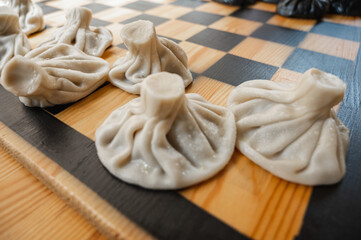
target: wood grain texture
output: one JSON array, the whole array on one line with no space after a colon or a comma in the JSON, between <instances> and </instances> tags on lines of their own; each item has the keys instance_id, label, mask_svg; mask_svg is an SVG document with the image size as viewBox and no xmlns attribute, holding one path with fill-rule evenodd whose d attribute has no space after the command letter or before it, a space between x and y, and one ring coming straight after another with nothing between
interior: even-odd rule
<instances>
[{"instance_id":1,"label":"wood grain texture","mask_svg":"<svg viewBox=\"0 0 361 240\"><path fill-rule=\"evenodd\" d=\"M315 34L309 33L299 47L305 49L330 55L354 61L357 55L357 52L360 46L360 42L353 41L341 39L336 39L331 37L325 36L319 34Z\"/></svg>"},{"instance_id":2,"label":"wood grain texture","mask_svg":"<svg viewBox=\"0 0 361 240\"><path fill-rule=\"evenodd\" d=\"M210 29L211 28L223 31L244 35L249 35L262 25L261 23L248 20L244 19L240 19L235 17L228 16L221 19L210 25Z\"/></svg>"},{"instance_id":3,"label":"wood grain texture","mask_svg":"<svg viewBox=\"0 0 361 240\"><path fill-rule=\"evenodd\" d=\"M205 182L184 190L180 192L183 196L236 229L250 237L257 239L271 239L275 237L279 239L292 239L299 231L312 188L291 183L280 179L265 171L245 157L236 150L230 162L224 170L215 177ZM60 120L73 127L78 131L92 139L96 130L109 114L117 108L134 98L134 95L127 94L112 85L108 85L86 99L73 105L57 115ZM210 102L220 105L225 105L228 95L234 87L215 80L199 76L185 91L198 93ZM293 78L298 74L291 71L282 71L282 77L276 80L283 81Z\"/></svg>"},{"instance_id":4,"label":"wood grain texture","mask_svg":"<svg viewBox=\"0 0 361 240\"><path fill-rule=\"evenodd\" d=\"M0 123L0 146L8 152L20 163L43 183L52 191L84 217L93 225L95 225L108 239L151 239L153 238L131 222L103 200L78 180L62 168L8 128L4 124ZM42 193L44 189L38 194L32 191L37 187L29 181L25 181L16 182L17 178L12 179L8 169L5 173L6 180L10 181L8 186L1 185L4 189L4 194L1 203L1 211L4 216L1 220L8 220L14 219L13 222L9 221L5 224L0 224L0 226L11 226L16 223L15 228L23 225L17 221L22 221L16 211L13 214L7 207L8 204L17 211L24 210L26 216L26 211L31 212L30 206L37 207L42 197ZM1 228L4 236L13 236L14 233L5 228ZM22 198L28 199L22 209L18 209L22 202ZM93 233L88 238L93 235L99 235L91 227L85 226L90 230L82 230L87 232L92 229ZM21 199L14 203L11 198L12 195ZM47 211L42 218L52 217ZM66 214L62 208L57 215ZM67 229L67 234L71 234L73 228ZM33 239L30 237L25 236L18 239ZM81 221L74 219L74 222L81 225ZM53 220L51 224L56 224L59 219ZM22 194L15 195L17 191L22 191ZM51 226L44 231L52 231ZM43 209L47 209L49 205L45 205ZM38 233L34 231L35 236L38 237ZM52 204L46 200L46 204ZM31 181L36 181L33 177ZM32 217L37 218L36 214ZM18 174L24 174L24 171ZM81 235L82 229L79 229Z\"/></svg>"},{"instance_id":5,"label":"wood grain texture","mask_svg":"<svg viewBox=\"0 0 361 240\"><path fill-rule=\"evenodd\" d=\"M205 29L206 28L205 26L192 24L185 21L179 20L170 20L156 27L157 34L167 37L175 38L183 40L185 40L197 33Z\"/></svg>"},{"instance_id":6,"label":"wood grain texture","mask_svg":"<svg viewBox=\"0 0 361 240\"><path fill-rule=\"evenodd\" d=\"M78 214L63 201L53 193L43 184L32 175L21 165L2 149L0 149L0 239L57 239L102 240L106 239L87 221Z\"/></svg>"},{"instance_id":7,"label":"wood grain texture","mask_svg":"<svg viewBox=\"0 0 361 240\"><path fill-rule=\"evenodd\" d=\"M218 174L210 180L179 192L182 196L230 226L249 237L257 239L293 239L300 231L313 188L287 182L276 177L257 166L236 150L229 164ZM51 193L7 154L0 150L0 239L100 239L104 238L82 218ZM147 239L152 237L100 198L86 186L63 169L4 125L0 123L0 133L1 145L31 172L109 238ZM136 97L109 84L54 116L85 136L93 140L95 131L108 116L113 111ZM157 34L182 40L180 44L188 54L190 68L193 72L202 73L227 53L186 41L190 37L204 30L206 26L175 19L191 11L190 8L174 5L166 5L147 10L145 13L173 19L157 26ZM282 68L285 61L294 51L293 47L249 37L232 49L230 53L248 59L280 67L272 77L272 81L295 82L300 77L300 73ZM360 43L327 37L310 32L300 45L301 48L354 60ZM213 104L224 105L233 86L206 77L200 76L187 88L187 92L197 92ZM115 45L122 43L119 35L120 21L140 15L140 11L121 8L135 0L120 1L114 0L104 2L99 0L98 3L115 7L95 14L95 17L111 22L107 27L113 32ZM208 28L249 36L264 23L227 16L209 25ZM291 19L275 16L266 21L268 25L279 26L304 31L310 31L316 21ZM237 8L210 2L195 8L199 11L222 15L228 15ZM339 23L351 26L361 26L360 18L327 15L325 21L332 23ZM59 26L65 23L64 11L58 11L46 15L45 22L52 26ZM126 53L125 49L113 46L106 51L103 57L111 64ZM31 36L32 48L52 34L55 29L51 28ZM275 5L259 2L249 8L269 12L275 11ZM55 2L49 2L49 6L65 9L74 0L63 0ZM360 103L359 98L348 100L347 106L351 109ZM351 120L350 113L346 113L346 121L351 127L360 124ZM360 91L359 85L353 83L352 91ZM77 5L91 3L90 0L77 1ZM155 3L165 3L161 0L151 0ZM353 138L356 143L359 135L354 134ZM360 70L356 64L355 72Z\"/></svg>"},{"instance_id":8,"label":"wood grain texture","mask_svg":"<svg viewBox=\"0 0 361 240\"><path fill-rule=\"evenodd\" d=\"M245 58L249 59L268 64L274 66L281 67L283 64L291 54L295 48L285 45L276 43L254 38L249 37L243 41L231 50L230 53Z\"/></svg>"},{"instance_id":9,"label":"wood grain texture","mask_svg":"<svg viewBox=\"0 0 361 240\"><path fill-rule=\"evenodd\" d=\"M267 23L270 24L293 29L298 30L304 31L308 31L311 30L317 21L316 20L304 19L287 18L279 15L276 15L270 19Z\"/></svg>"}]
</instances>

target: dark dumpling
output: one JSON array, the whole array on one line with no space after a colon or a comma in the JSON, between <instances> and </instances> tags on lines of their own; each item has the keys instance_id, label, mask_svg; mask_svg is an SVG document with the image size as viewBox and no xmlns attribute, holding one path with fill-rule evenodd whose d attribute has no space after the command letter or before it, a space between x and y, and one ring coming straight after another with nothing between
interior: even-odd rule
<instances>
[{"instance_id":1,"label":"dark dumpling","mask_svg":"<svg viewBox=\"0 0 361 240\"><path fill-rule=\"evenodd\" d=\"M330 11L328 12L342 15L353 16L361 16L361 1L359 0L333 0L330 7Z\"/></svg>"},{"instance_id":2,"label":"dark dumpling","mask_svg":"<svg viewBox=\"0 0 361 240\"><path fill-rule=\"evenodd\" d=\"M236 5L241 6L248 5L256 3L257 0L215 0L213 1L229 5Z\"/></svg>"},{"instance_id":3,"label":"dark dumpling","mask_svg":"<svg viewBox=\"0 0 361 240\"><path fill-rule=\"evenodd\" d=\"M277 13L285 17L305 18L314 19L321 19L324 15L329 9L331 0L280 0L277 6Z\"/></svg>"},{"instance_id":4,"label":"dark dumpling","mask_svg":"<svg viewBox=\"0 0 361 240\"><path fill-rule=\"evenodd\" d=\"M274 3L275 4L279 2L281 0L262 0L262 2L270 3Z\"/></svg>"}]
</instances>

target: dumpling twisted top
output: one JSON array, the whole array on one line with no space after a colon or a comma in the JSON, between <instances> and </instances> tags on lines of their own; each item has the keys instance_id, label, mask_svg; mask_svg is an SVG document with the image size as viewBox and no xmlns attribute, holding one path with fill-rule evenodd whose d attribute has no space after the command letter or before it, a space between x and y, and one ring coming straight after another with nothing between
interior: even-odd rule
<instances>
[{"instance_id":1,"label":"dumpling twisted top","mask_svg":"<svg viewBox=\"0 0 361 240\"><path fill-rule=\"evenodd\" d=\"M160 37L157 37L153 23L149 21L140 20L124 26L121 31L121 36L129 51L127 52L126 56L118 59L115 63L109 74L110 82L116 86L130 93L139 94L143 80L149 75L160 72L176 73L183 78L185 88L192 82L192 75L188 68L188 60L186 55L182 48L172 41L168 39Z\"/></svg>"},{"instance_id":2,"label":"dumpling twisted top","mask_svg":"<svg viewBox=\"0 0 361 240\"><path fill-rule=\"evenodd\" d=\"M338 182L345 175L345 159L349 138L349 131L337 117L332 107L342 100L346 85L336 76L322 72L316 69L309 69L303 76L298 85L273 82L265 80L255 80L246 82L240 85L231 92L227 105L235 115L237 127L237 148L251 160L272 173L289 181L310 185L330 184Z\"/></svg>"},{"instance_id":3,"label":"dumpling twisted top","mask_svg":"<svg viewBox=\"0 0 361 240\"><path fill-rule=\"evenodd\" d=\"M141 88L140 98L135 99L122 107L114 111L96 131L96 146L100 160L111 173L122 180L148 188L161 189L174 189L186 187L212 177L225 166L230 159L234 149L236 134L234 116L228 109L209 103L197 94L184 94L184 82L178 75L163 72L147 76Z\"/></svg>"}]
</instances>

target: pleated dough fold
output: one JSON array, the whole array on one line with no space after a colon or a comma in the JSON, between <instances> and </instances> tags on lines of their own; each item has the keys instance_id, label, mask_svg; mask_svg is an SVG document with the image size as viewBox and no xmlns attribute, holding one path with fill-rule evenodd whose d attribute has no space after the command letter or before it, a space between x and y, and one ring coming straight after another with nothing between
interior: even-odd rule
<instances>
[{"instance_id":1,"label":"pleated dough fold","mask_svg":"<svg viewBox=\"0 0 361 240\"><path fill-rule=\"evenodd\" d=\"M178 75L163 72L151 75L144 80L140 97L114 111L96 131L96 145L99 158L106 168L115 176L127 182L154 189L174 189L186 187L212 177L224 167L230 159L234 149L236 133L234 116L228 109L211 104L197 94L184 94L184 83Z\"/></svg>"},{"instance_id":2,"label":"pleated dough fold","mask_svg":"<svg viewBox=\"0 0 361 240\"><path fill-rule=\"evenodd\" d=\"M251 160L265 169L282 178L294 182L309 185L332 184L341 180L345 173L345 156L347 151L349 138L349 131L337 117L332 107L342 101L346 85L336 76L322 72L316 69L311 69L305 72L301 80L297 85L273 82L265 80L255 80L246 82L240 85L231 92L227 105L235 115L237 126L237 148Z\"/></svg>"},{"instance_id":3,"label":"pleated dough fold","mask_svg":"<svg viewBox=\"0 0 361 240\"><path fill-rule=\"evenodd\" d=\"M100 58L87 55L77 48L70 45L61 44L40 47L31 51L24 56L16 56L5 65L1 78L1 82L5 89L20 97L20 101L27 106L35 106L44 107L73 102L85 97L105 82L110 66L106 61Z\"/></svg>"},{"instance_id":4,"label":"pleated dough fold","mask_svg":"<svg viewBox=\"0 0 361 240\"><path fill-rule=\"evenodd\" d=\"M103 27L91 27L90 25L92 17L92 13L89 9L82 7L74 8L68 10L66 16L67 22L64 26L57 29L51 36L51 37L39 45L40 46L62 43L72 45L78 48L84 52L89 55L100 57L104 53L105 49L109 47L112 43L113 37L110 31Z\"/></svg>"},{"instance_id":5,"label":"pleated dough fold","mask_svg":"<svg viewBox=\"0 0 361 240\"><path fill-rule=\"evenodd\" d=\"M0 8L0 77L3 68L6 63L15 55L24 55L31 49L30 44L26 36L22 31L19 24L19 19L17 14L10 8L4 6Z\"/></svg>"},{"instance_id":6,"label":"pleated dough fold","mask_svg":"<svg viewBox=\"0 0 361 240\"><path fill-rule=\"evenodd\" d=\"M38 31L42 30L45 26L43 18L43 13L41 8L35 3L34 3L30 0L6 0L6 5L10 7L18 14L19 18L20 25L23 31L26 35L29 35Z\"/></svg>"},{"instance_id":7,"label":"pleated dough fold","mask_svg":"<svg viewBox=\"0 0 361 240\"><path fill-rule=\"evenodd\" d=\"M149 21L140 20L124 26L121 31L121 37L128 49L126 56L118 59L115 63L109 74L110 82L116 86L132 94L139 94L142 82L149 75L160 72L176 73L183 78L185 88L192 82L192 75L188 68L188 61L185 51L174 42L168 39L160 37L157 37L153 23Z\"/></svg>"}]
</instances>

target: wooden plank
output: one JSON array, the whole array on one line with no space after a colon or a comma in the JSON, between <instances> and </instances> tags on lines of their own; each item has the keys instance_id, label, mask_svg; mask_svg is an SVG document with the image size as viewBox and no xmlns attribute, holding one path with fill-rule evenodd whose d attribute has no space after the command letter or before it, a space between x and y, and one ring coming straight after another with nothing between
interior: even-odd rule
<instances>
[{"instance_id":1,"label":"wooden plank","mask_svg":"<svg viewBox=\"0 0 361 240\"><path fill-rule=\"evenodd\" d=\"M8 128L2 123L0 123L0 146L8 152L30 172L51 190L99 230L105 236L110 239L151 239L152 237L134 224L99 197L86 186L66 171L65 171L54 162ZM11 197L13 191L19 191L26 188L24 195L13 195L16 197L26 197L27 194L33 194L34 184L22 181L14 186L4 187L4 198L1 206L6 208L8 203L12 203L12 208L17 208L17 204L22 205L20 200L15 203L9 200L9 194ZM16 218L18 213L5 212L1 211L7 218L1 218L3 221L12 216ZM35 202L41 201L41 196L36 195L34 200L30 202L32 207ZM1 224L1 226L11 226L14 222L9 222L6 224ZM24 205L24 210L29 211L28 205ZM12 232L7 231L4 235L12 235ZM6 177L10 184L13 179ZM57 218L50 224L56 224ZM16 223L22 219L14 219Z\"/></svg>"},{"instance_id":2,"label":"wooden plank","mask_svg":"<svg viewBox=\"0 0 361 240\"><path fill-rule=\"evenodd\" d=\"M289 183L274 176L253 163L236 150L230 162L224 170L215 177L205 182L179 192L186 198L246 235L258 239L263 239L267 236L272 236L280 232L287 232L292 238L297 234L302 223L302 218L292 218L297 213L302 216L305 212L299 212L299 208L305 210L313 188ZM60 120L73 127L78 131L94 140L95 131L110 113L135 97L120 90L112 85L108 85L86 99L71 106L57 115ZM199 77L186 91L198 93L210 102L224 106L230 92L234 87L212 79ZM277 80L288 79L300 75L291 71L283 71L282 77ZM285 224L280 223L285 216L293 220ZM275 222L273 218L278 218L280 222Z\"/></svg>"},{"instance_id":3,"label":"wooden plank","mask_svg":"<svg viewBox=\"0 0 361 240\"><path fill-rule=\"evenodd\" d=\"M78 214L63 201L53 193L7 153L2 149L0 149L0 223L0 239L74 239L83 240L87 239L102 240L107 239L102 235L82 217Z\"/></svg>"},{"instance_id":4,"label":"wooden plank","mask_svg":"<svg viewBox=\"0 0 361 240\"><path fill-rule=\"evenodd\" d=\"M359 42L352 41L309 32L317 22L313 20L288 19L275 15L262 22L249 16L245 19L230 15L239 7L231 7L212 2L203 4L193 9L175 4L166 4L161 0L147 1L160 5L143 12L154 17L169 18L166 22L160 24L156 27L158 34L177 39L188 55L190 69L200 75L226 55L231 54L249 60L279 67L271 80L276 81L296 82L302 73L284 69L283 65L296 48L302 48L311 51L354 61L360 48ZM214 178L190 188L177 192L199 207L246 236L257 239L292 239L299 233L311 194L313 188L287 182L276 177L260 168L236 150L229 164ZM43 187L6 155L0 151L0 157L5 156L0 162L0 192L5 192L0 197L0 237L14 237L21 236L20 226L26 225L24 238L82 238L102 238L99 234L71 210L66 210L59 200L52 195ZM0 137L1 145L32 173L75 209L108 238L146 239L152 237L78 180L42 153L1 123L0 128ZM55 117L90 139L94 140L94 132L111 112L136 97L108 84L84 99L55 115ZM114 7L95 13L94 17L109 22L107 26L114 35L114 46L108 49L103 56L111 65L121 56L125 56L126 50L118 46L122 41L119 36L119 30L125 20L142 15L142 11L121 7L138 1L132 0L123 2L115 1L98 2L105 5ZM228 52L217 50L188 41L189 38L201 32L207 28L244 36L245 39ZM187 92L198 93L214 104L225 105L228 95L234 87L220 81L200 76L187 88ZM267 24L285 29L303 31L306 37L296 47L274 41L263 40L251 36L256 30ZM30 37L32 48L54 32L56 26L64 24L64 10L46 14L45 21L51 27ZM225 16L207 25L175 19L194 11ZM328 15L325 20L331 23L344 24L348 27L361 26L359 18ZM264 17L275 11L275 5L259 2L247 9L257 11ZM47 2L46 5L63 9L73 0ZM42 224L49 222L49 226L37 231L31 230L33 221ZM56 225L70 229L63 233L51 228ZM77 1L77 5L87 4L92 1ZM46 208L53 208L55 212L45 213ZM31 212L30 205L37 209L37 213ZM68 221L70 225L62 224Z\"/></svg>"}]
</instances>

